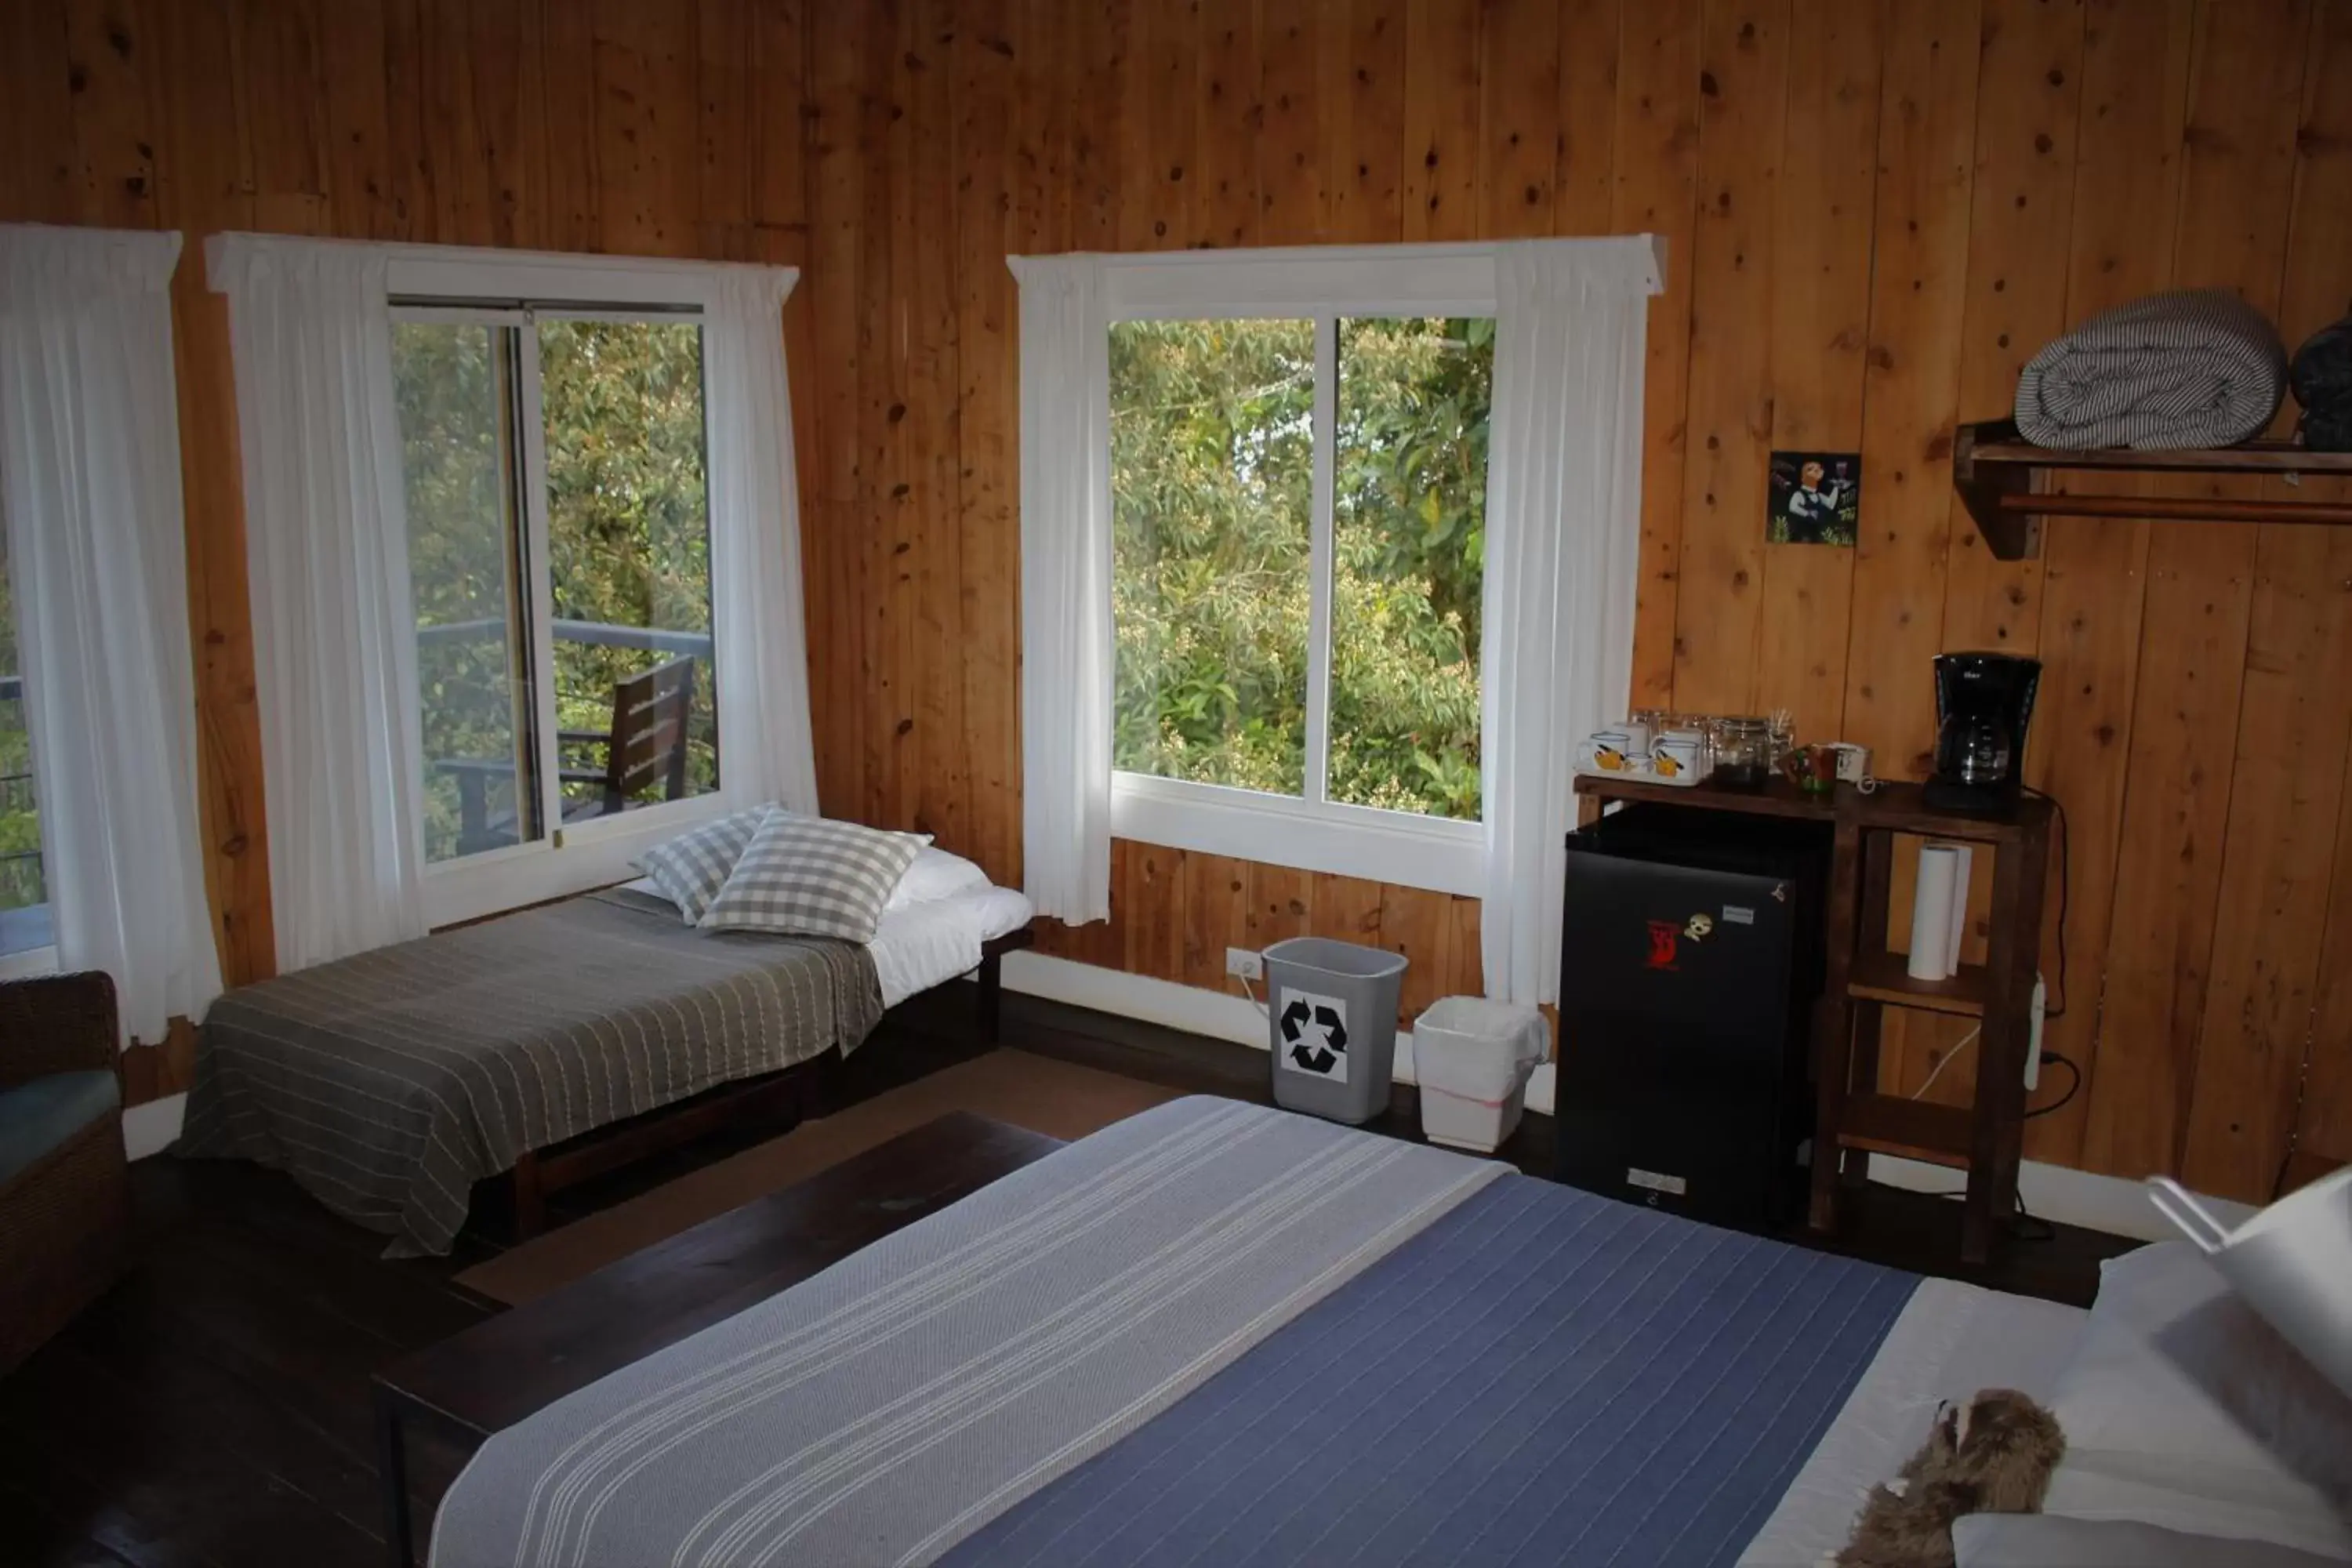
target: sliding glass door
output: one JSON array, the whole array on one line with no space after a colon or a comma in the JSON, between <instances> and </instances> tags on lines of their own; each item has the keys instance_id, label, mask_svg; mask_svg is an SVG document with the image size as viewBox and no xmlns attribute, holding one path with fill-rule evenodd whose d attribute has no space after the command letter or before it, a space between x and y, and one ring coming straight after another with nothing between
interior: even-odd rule
<instances>
[{"instance_id":1,"label":"sliding glass door","mask_svg":"<svg viewBox=\"0 0 2352 1568\"><path fill-rule=\"evenodd\" d=\"M698 316L412 302L395 310L394 352L415 621L425 847L431 865L554 847L611 818L680 803L718 789L719 759L713 656L701 326Z\"/></svg>"}]
</instances>

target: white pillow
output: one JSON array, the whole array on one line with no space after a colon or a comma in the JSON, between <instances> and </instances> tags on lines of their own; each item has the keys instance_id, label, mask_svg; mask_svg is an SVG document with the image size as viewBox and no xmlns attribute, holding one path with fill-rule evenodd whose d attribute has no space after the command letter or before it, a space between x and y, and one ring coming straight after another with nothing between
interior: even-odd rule
<instances>
[{"instance_id":1,"label":"white pillow","mask_svg":"<svg viewBox=\"0 0 2352 1568\"><path fill-rule=\"evenodd\" d=\"M2199 1252L2183 1242L2141 1248L2104 1265L2102 1287L2074 1357L2059 1378L2050 1405L2067 1437L2067 1456L2053 1478L2046 1512L2084 1518L2136 1520L2194 1532L2272 1542L2352 1561L2352 1405L2242 1301Z\"/></svg>"},{"instance_id":2,"label":"white pillow","mask_svg":"<svg viewBox=\"0 0 2352 1568\"><path fill-rule=\"evenodd\" d=\"M1958 1568L2331 1568L2337 1560L2267 1543L2190 1534L2131 1521L2095 1521L2042 1514L1982 1513L1962 1516L1951 1527Z\"/></svg>"},{"instance_id":3,"label":"white pillow","mask_svg":"<svg viewBox=\"0 0 2352 1568\"><path fill-rule=\"evenodd\" d=\"M950 898L965 892L982 890L992 885L986 872L971 861L929 846L927 842L895 888L886 906L886 911Z\"/></svg>"}]
</instances>

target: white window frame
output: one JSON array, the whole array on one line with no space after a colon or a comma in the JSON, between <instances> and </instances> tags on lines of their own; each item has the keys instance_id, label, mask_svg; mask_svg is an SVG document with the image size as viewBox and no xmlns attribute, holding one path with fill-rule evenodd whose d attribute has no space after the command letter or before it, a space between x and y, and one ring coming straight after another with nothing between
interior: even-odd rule
<instances>
[{"instance_id":1,"label":"white window frame","mask_svg":"<svg viewBox=\"0 0 2352 1568\"><path fill-rule=\"evenodd\" d=\"M395 321L443 320L524 326L541 315L644 321L667 313L699 322L718 301L719 269L706 263L424 247L389 246L386 289ZM438 928L629 880L636 857L688 828L753 805L721 773L719 790L564 826L553 797L559 794L554 727L542 724L539 761L546 836L537 840L425 866L422 885L427 923ZM546 499L543 487L523 486L524 526L535 581L530 584L538 707L543 715L554 714L551 581L548 575ZM527 471L544 475L544 434L536 353L522 354L521 419ZM723 685L728 673L719 668L714 606L713 681ZM707 425L709 395L706 351L704 399Z\"/></svg>"},{"instance_id":2,"label":"white window frame","mask_svg":"<svg viewBox=\"0 0 2352 1568\"><path fill-rule=\"evenodd\" d=\"M1162 253L1100 258L1108 322L1161 320L1310 319L1316 323L1316 446L1310 525L1310 658L1305 795L1296 797L1114 770L1110 780L1113 836L1171 847L1469 896L1486 892L1485 824L1328 801L1329 635L1334 495L1333 443L1319 437L1337 428L1337 321L1342 317L1494 316L1497 307L1493 245L1429 245Z\"/></svg>"}]
</instances>

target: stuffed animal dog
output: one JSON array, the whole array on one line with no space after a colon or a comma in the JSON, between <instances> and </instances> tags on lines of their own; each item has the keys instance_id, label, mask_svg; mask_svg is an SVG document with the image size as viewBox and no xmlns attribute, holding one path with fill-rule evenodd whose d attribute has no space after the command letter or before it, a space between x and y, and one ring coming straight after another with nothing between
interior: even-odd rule
<instances>
[{"instance_id":1,"label":"stuffed animal dog","mask_svg":"<svg viewBox=\"0 0 2352 1568\"><path fill-rule=\"evenodd\" d=\"M1846 1547L1833 1559L1837 1568L1953 1568L1956 1560L1950 1528L1955 1519L1972 1512L2037 1512L2065 1444L2055 1419L2031 1398L2011 1389L1980 1391L1965 1407L1943 1406L1925 1445L1902 1468L1895 1480L1872 1489Z\"/></svg>"}]
</instances>

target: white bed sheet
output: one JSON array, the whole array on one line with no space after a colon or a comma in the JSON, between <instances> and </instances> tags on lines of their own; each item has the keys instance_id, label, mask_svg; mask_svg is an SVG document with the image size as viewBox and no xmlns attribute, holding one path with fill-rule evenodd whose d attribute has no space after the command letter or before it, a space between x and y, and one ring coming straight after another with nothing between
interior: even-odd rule
<instances>
[{"instance_id":1,"label":"white bed sheet","mask_svg":"<svg viewBox=\"0 0 2352 1568\"><path fill-rule=\"evenodd\" d=\"M1741 1568L1815 1568L1843 1546L1867 1489L1892 1477L1925 1438L1939 1401L1962 1399L1986 1387L2011 1387L2046 1399L2072 1353L2088 1313L2079 1309L1937 1279L1924 1280L1895 1321L1867 1370L1765 1525L1738 1559Z\"/></svg>"},{"instance_id":2,"label":"white bed sheet","mask_svg":"<svg viewBox=\"0 0 2352 1568\"><path fill-rule=\"evenodd\" d=\"M894 1006L906 998L973 969L981 963L982 942L1030 922L1034 906L1018 890L992 886L885 912L868 946L876 965L885 1008ZM624 883L625 889L665 897L649 878Z\"/></svg>"},{"instance_id":3,"label":"white bed sheet","mask_svg":"<svg viewBox=\"0 0 2352 1568\"><path fill-rule=\"evenodd\" d=\"M982 962L982 943L1026 924L1034 916L1034 905L1018 890L992 886L945 899L921 903L886 912L868 948L875 962L885 1007L893 1006L908 997L975 968Z\"/></svg>"}]
</instances>

